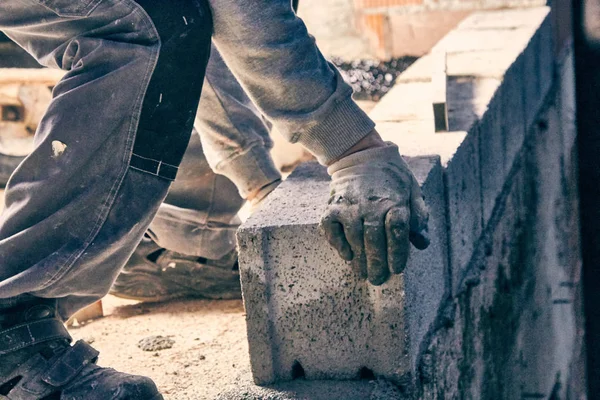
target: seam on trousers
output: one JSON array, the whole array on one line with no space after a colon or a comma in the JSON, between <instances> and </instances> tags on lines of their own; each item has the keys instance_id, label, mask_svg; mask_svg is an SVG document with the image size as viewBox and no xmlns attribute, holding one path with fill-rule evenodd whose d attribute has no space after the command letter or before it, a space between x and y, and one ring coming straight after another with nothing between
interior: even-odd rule
<instances>
[{"instance_id":1,"label":"seam on trousers","mask_svg":"<svg viewBox=\"0 0 600 400\"><path fill-rule=\"evenodd\" d=\"M160 37L151 19L144 9L133 0L121 0L121 2L126 4L136 13L142 14L140 21L159 39L159 45L152 51L146 72L143 79L146 83L140 88L127 136L127 142L124 151L121 169L103 204L100 214L90 233L84 242L79 251L74 251L62 267L57 270L55 274L44 283L37 290L43 290L53 284L64 276L80 258L94 240L106 221L129 168L129 160L131 157L133 146L142 109L143 100L150 82L151 77L158 59L158 55L160 50Z\"/></svg>"},{"instance_id":2,"label":"seam on trousers","mask_svg":"<svg viewBox=\"0 0 600 400\"><path fill-rule=\"evenodd\" d=\"M129 165L131 168L157 176L171 181L175 180L178 170L178 166L171 165L159 160L156 160L138 155L132 152L132 156Z\"/></svg>"}]
</instances>

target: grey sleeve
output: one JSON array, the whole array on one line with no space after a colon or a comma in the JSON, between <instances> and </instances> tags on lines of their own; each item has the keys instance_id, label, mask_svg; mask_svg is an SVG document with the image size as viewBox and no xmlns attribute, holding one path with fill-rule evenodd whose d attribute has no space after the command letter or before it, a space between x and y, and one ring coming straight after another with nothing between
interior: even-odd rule
<instances>
[{"instance_id":1,"label":"grey sleeve","mask_svg":"<svg viewBox=\"0 0 600 400\"><path fill-rule=\"evenodd\" d=\"M303 22L293 12L290 0L209 0L213 12L214 28L214 42L225 61L250 97L260 110L290 142L299 142L315 155L321 163L327 163L337 158L373 130L374 124L351 98L352 90L342 79L337 69L323 57L316 45L313 37L309 35Z\"/></svg>"},{"instance_id":2,"label":"grey sleeve","mask_svg":"<svg viewBox=\"0 0 600 400\"><path fill-rule=\"evenodd\" d=\"M261 115L246 95L213 46L206 72L204 85L195 123L195 127L199 133L206 158L213 171L226 176L235 183L242 197L246 198L272 182L282 178L274 164L269 151L274 146L269 135L269 131Z\"/></svg>"}]
</instances>

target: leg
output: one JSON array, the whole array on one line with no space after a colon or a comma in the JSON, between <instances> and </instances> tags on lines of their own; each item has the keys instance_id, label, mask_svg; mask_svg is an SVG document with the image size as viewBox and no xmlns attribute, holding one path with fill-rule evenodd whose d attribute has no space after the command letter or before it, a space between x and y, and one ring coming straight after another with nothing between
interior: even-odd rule
<instances>
[{"instance_id":1,"label":"leg","mask_svg":"<svg viewBox=\"0 0 600 400\"><path fill-rule=\"evenodd\" d=\"M196 121L202 142L196 137L192 137L178 176L165 202L160 208L149 229L149 238L143 240L111 289L112 295L144 301L162 301L179 297L237 298L241 297L235 249L235 233L239 225L237 214L243 203L242 198L281 178L270 156L271 142L269 131L262 118L213 46Z\"/></svg>"},{"instance_id":2,"label":"leg","mask_svg":"<svg viewBox=\"0 0 600 400\"><path fill-rule=\"evenodd\" d=\"M44 65L65 69L69 72L55 88L53 100L35 136L36 148L13 174L6 191L6 208L0 219L0 393L11 399L39 399L51 393L66 397L93 399L110 398L109 392L120 392L117 398L138 399L161 398L151 382L97 367L95 351L79 341L72 349L66 345L69 338L60 321L81 307L103 296L140 239L165 195L188 142L202 83L203 68L208 58L211 27L209 9L191 0L177 0L155 6L151 0L97 0L82 2L58 0L8 0L0 3L0 28ZM75 371L60 367L61 362L74 362ZM90 378L97 382L97 389L87 394Z\"/></svg>"},{"instance_id":3,"label":"leg","mask_svg":"<svg viewBox=\"0 0 600 400\"><path fill-rule=\"evenodd\" d=\"M0 220L0 298L11 299L24 294L47 298L60 298L61 310L67 318L73 310L102 296L139 240L164 197L187 145L201 88L204 69L209 51L206 45L210 30L208 15L202 16L192 0L170 1L171 7L152 8L151 0L135 1L95 0L87 18L65 18L57 15L73 15L72 2L59 0L45 1L45 7L30 0L2 2L0 27L44 64L70 70L55 89L53 100L38 129L35 150L14 173L6 191L6 208ZM163 35L178 37L188 30L196 36L179 42ZM50 4L63 5L53 12L46 8ZM44 21L32 26L31 20ZM51 28L53 35L44 34Z\"/></svg>"}]
</instances>

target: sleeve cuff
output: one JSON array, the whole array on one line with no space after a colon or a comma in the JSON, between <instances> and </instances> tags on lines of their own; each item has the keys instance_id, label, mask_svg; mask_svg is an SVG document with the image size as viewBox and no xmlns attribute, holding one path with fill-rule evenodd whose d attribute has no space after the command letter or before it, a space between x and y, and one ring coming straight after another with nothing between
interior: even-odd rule
<instances>
[{"instance_id":1,"label":"sleeve cuff","mask_svg":"<svg viewBox=\"0 0 600 400\"><path fill-rule=\"evenodd\" d=\"M233 157L221 162L215 167L215 172L223 175L229 178L236 186L242 197L246 198L251 194L258 191L265 186L273 182L281 179L281 175L273 162L268 149L260 145L255 145Z\"/></svg>"}]
</instances>

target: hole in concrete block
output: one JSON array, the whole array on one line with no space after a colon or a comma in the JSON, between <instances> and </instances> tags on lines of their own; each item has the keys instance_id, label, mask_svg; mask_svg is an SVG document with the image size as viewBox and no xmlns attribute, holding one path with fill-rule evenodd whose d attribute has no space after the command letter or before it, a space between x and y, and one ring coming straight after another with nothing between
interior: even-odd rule
<instances>
[{"instance_id":1,"label":"hole in concrete block","mask_svg":"<svg viewBox=\"0 0 600 400\"><path fill-rule=\"evenodd\" d=\"M304 379L305 377L305 373L304 369L300 363L300 362L296 360L293 365L292 368L292 378L293 380L300 379Z\"/></svg>"},{"instance_id":2,"label":"hole in concrete block","mask_svg":"<svg viewBox=\"0 0 600 400\"><path fill-rule=\"evenodd\" d=\"M364 380L374 380L376 379L375 375L372 370L366 367L363 367L358 371L359 379Z\"/></svg>"},{"instance_id":3,"label":"hole in concrete block","mask_svg":"<svg viewBox=\"0 0 600 400\"><path fill-rule=\"evenodd\" d=\"M8 105L0 106L1 114L1 120L9 122L18 122L24 120L24 108L19 106Z\"/></svg>"}]
</instances>

